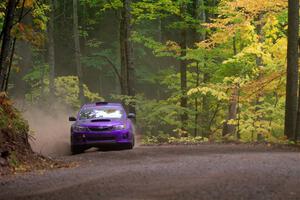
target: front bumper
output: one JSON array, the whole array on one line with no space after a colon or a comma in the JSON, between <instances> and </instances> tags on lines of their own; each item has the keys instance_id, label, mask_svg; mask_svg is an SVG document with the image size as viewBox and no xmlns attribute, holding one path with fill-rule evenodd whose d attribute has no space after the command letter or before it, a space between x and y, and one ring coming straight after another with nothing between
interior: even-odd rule
<instances>
[{"instance_id":1,"label":"front bumper","mask_svg":"<svg viewBox=\"0 0 300 200\"><path fill-rule=\"evenodd\" d=\"M114 130L116 131L104 132L97 132L99 133L91 132L72 132L71 135L71 145L74 146L80 146L95 147L103 145L112 144L128 144L132 143L133 139L133 137L132 133L128 130Z\"/></svg>"}]
</instances>

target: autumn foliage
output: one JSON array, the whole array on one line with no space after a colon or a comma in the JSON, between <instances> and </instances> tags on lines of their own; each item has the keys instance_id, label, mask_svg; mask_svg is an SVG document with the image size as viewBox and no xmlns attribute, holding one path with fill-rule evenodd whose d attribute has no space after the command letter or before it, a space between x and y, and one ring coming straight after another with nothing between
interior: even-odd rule
<instances>
[{"instance_id":1,"label":"autumn foliage","mask_svg":"<svg viewBox=\"0 0 300 200\"><path fill-rule=\"evenodd\" d=\"M186 0L182 1L160 0L122 1L118 0L106 1L98 0L88 1L82 0L79 4L67 5L60 1L51 1L44 3L29 1L19 1L19 10L23 2L26 9L32 9L29 22L19 21L12 30L12 36L26 44L28 55L21 51L16 53L16 58L12 64L12 76L9 92L16 96L20 93L27 104L40 105L52 98L64 104L78 109L82 102L102 100L121 101L136 109L139 127L143 131L144 141L156 141L160 138L165 141L185 138L208 141L236 140L246 142L264 141L271 142L288 142L284 134L284 119L287 48L288 12L288 0L266 0L256 1L242 0L196 1ZM134 93L123 92L126 80L130 82L126 89L134 89ZM20 86L24 86L24 90L17 91ZM25 64L21 61L30 58ZM77 45L74 49L74 37Z\"/></svg>"}]
</instances>

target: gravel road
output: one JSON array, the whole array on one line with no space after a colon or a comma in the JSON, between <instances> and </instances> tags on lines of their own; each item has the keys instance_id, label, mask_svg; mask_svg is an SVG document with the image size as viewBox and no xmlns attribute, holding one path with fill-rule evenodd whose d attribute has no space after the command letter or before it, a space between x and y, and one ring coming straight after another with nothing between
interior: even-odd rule
<instances>
[{"instance_id":1,"label":"gravel road","mask_svg":"<svg viewBox=\"0 0 300 200\"><path fill-rule=\"evenodd\" d=\"M130 151L113 151L107 152L93 151L74 156L66 156L61 159L68 161L74 161L79 163L78 167L67 169L59 169L50 171L29 173L25 175L18 175L14 177L0 178L0 199L6 200L13 199L49 199L53 200L64 199L126 200L145 199L149 200L156 199L168 200L211 199L265 199L300 199L300 152L284 149L276 149L264 146L238 145L196 145L194 146L174 146L140 147Z\"/></svg>"}]
</instances>

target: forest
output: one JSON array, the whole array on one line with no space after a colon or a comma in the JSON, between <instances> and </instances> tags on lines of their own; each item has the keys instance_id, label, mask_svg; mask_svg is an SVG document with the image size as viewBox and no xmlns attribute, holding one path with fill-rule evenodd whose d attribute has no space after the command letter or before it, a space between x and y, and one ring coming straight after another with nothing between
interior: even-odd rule
<instances>
[{"instance_id":1,"label":"forest","mask_svg":"<svg viewBox=\"0 0 300 200\"><path fill-rule=\"evenodd\" d=\"M239 0L0 0L0 45L0 84L1 88L0 129L9 126L16 128L29 129L23 120L11 121L4 106L15 102L17 108L24 106L35 106L51 115L56 110L55 105L59 104L77 111L84 103L102 101L123 102L128 111L136 113L136 123L144 144L165 143L193 143L213 141L267 142L278 143L295 143L300 132L300 113L298 109L298 66L299 2L291 0L263 0L259 1Z\"/></svg>"}]
</instances>

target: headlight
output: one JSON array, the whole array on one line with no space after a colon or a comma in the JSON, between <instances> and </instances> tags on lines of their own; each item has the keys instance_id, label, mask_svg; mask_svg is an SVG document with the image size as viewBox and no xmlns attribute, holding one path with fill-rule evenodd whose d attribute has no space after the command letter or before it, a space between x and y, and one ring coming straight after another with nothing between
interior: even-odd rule
<instances>
[{"instance_id":1,"label":"headlight","mask_svg":"<svg viewBox=\"0 0 300 200\"><path fill-rule=\"evenodd\" d=\"M126 128L127 127L123 124L121 125L117 125L113 126L113 129L116 130L122 130Z\"/></svg>"},{"instance_id":2,"label":"headlight","mask_svg":"<svg viewBox=\"0 0 300 200\"><path fill-rule=\"evenodd\" d=\"M73 129L73 131L78 132L86 132L90 130L86 127L79 126L75 126Z\"/></svg>"}]
</instances>

